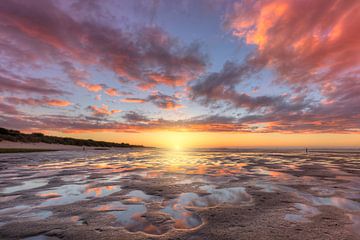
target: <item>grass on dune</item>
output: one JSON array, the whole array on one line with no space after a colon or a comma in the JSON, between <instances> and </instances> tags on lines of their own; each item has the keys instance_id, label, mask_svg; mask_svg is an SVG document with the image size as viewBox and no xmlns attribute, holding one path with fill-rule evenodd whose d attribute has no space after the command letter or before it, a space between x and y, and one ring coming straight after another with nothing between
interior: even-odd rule
<instances>
[{"instance_id":1,"label":"grass on dune","mask_svg":"<svg viewBox=\"0 0 360 240\"><path fill-rule=\"evenodd\" d=\"M23 148L0 148L0 153L20 153L33 152L37 152L52 151L56 151L58 150L50 149L39 149Z\"/></svg>"}]
</instances>

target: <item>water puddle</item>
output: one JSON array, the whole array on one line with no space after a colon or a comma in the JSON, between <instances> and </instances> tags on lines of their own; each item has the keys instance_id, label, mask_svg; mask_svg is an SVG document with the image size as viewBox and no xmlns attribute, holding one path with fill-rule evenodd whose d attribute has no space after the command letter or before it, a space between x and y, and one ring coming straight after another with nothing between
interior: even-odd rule
<instances>
[{"instance_id":1,"label":"water puddle","mask_svg":"<svg viewBox=\"0 0 360 240\"><path fill-rule=\"evenodd\" d=\"M46 219L51 216L52 216L53 213L50 211L44 210L36 211L38 210L32 212L28 212L20 215L19 217L31 220L42 220Z\"/></svg>"},{"instance_id":2,"label":"water puddle","mask_svg":"<svg viewBox=\"0 0 360 240\"><path fill-rule=\"evenodd\" d=\"M136 232L141 231L149 234L158 235L165 233L167 230L166 228L160 225L158 226L150 222L144 215L146 214L147 210L146 206L142 204L124 204L120 202L111 202L106 204L99 206L93 209L97 211L106 212L115 217L117 222L118 223L129 231L132 232Z\"/></svg>"},{"instance_id":3,"label":"water puddle","mask_svg":"<svg viewBox=\"0 0 360 240\"><path fill-rule=\"evenodd\" d=\"M64 205L73 203L79 201L86 200L97 197L102 197L107 196L113 193L120 191L122 189L118 186L110 186L94 187L90 187L85 185L70 184L72 185L65 185L58 187L52 189L48 191L39 192L37 195L40 196L49 196L50 198L41 203L40 206L47 206Z\"/></svg>"},{"instance_id":4,"label":"water puddle","mask_svg":"<svg viewBox=\"0 0 360 240\"><path fill-rule=\"evenodd\" d=\"M36 236L35 236L23 238L23 240L58 240L60 239L56 237L52 237L44 235L38 235Z\"/></svg>"},{"instance_id":5,"label":"water puddle","mask_svg":"<svg viewBox=\"0 0 360 240\"><path fill-rule=\"evenodd\" d=\"M170 200L164 203L165 207L165 208L161 210L163 212L168 214L173 218L175 222L174 227L178 229L189 229L194 228L202 224L202 221L200 217L195 213L187 209L187 207L190 207L194 201L195 201L200 198L197 194L193 193L182 193L184 194L180 194L180 196L175 199Z\"/></svg>"},{"instance_id":6,"label":"water puddle","mask_svg":"<svg viewBox=\"0 0 360 240\"><path fill-rule=\"evenodd\" d=\"M336 193L335 189L327 188L329 187L323 187L318 186L310 188L311 192L312 191L317 195L323 197L331 196L335 194Z\"/></svg>"},{"instance_id":7,"label":"water puddle","mask_svg":"<svg viewBox=\"0 0 360 240\"><path fill-rule=\"evenodd\" d=\"M18 206L6 208L0 210L0 215L5 216L3 215L8 215L17 213L25 211L31 208L30 207L29 205L18 205Z\"/></svg>"},{"instance_id":8,"label":"water puddle","mask_svg":"<svg viewBox=\"0 0 360 240\"><path fill-rule=\"evenodd\" d=\"M142 232L153 235L160 235L172 229L193 229L203 225L203 220L197 212L205 209L212 211L214 207L239 207L253 203L253 198L241 184L245 183L247 187L255 187L263 192L274 193L282 192L292 195L291 200L298 199L291 212L287 210L288 204L281 205L286 220L297 224L311 221L313 217L320 213L322 206L332 206L342 209L349 218L354 231L360 229L359 217L360 207L359 178L356 174L358 169L358 154L350 160L348 155L334 154L305 155L301 153L253 153L231 150L170 152L142 149L144 150L130 150L89 151L79 153L75 151L47 153L21 154L1 157L7 165L1 177L0 204L7 207L0 210L0 225L15 221L38 221L46 219L56 220L65 225L87 227L87 222L81 218L89 205L101 201L101 205L91 209L102 216L113 216L115 226L124 228L131 232ZM167 183L177 185L170 191L163 191L161 196L147 194L147 191L140 191L143 182L160 189ZM69 208L64 208L63 217L57 216L51 207L75 203L83 200L96 200L80 206L74 204ZM127 194L121 194L120 182L124 182L132 188ZM54 239L44 235L33 236L26 239ZM50 178L54 184L61 182L62 186L49 187L48 183ZM199 186L198 191L190 191ZM174 198L173 192L179 193ZM33 190L37 192L35 199ZM167 179L163 183L160 179ZM45 211L42 207L47 207Z\"/></svg>"},{"instance_id":9,"label":"water puddle","mask_svg":"<svg viewBox=\"0 0 360 240\"><path fill-rule=\"evenodd\" d=\"M356 211L360 211L360 204L359 202L344 198L340 197L317 197L307 193L296 192L295 194L307 200L316 206L333 206L339 208L343 210L352 212Z\"/></svg>"},{"instance_id":10,"label":"water puddle","mask_svg":"<svg viewBox=\"0 0 360 240\"><path fill-rule=\"evenodd\" d=\"M131 203L136 203L147 202L151 200L158 200L162 198L158 196L149 195L144 192L140 190L134 190L125 195L127 197L126 202Z\"/></svg>"},{"instance_id":11,"label":"water puddle","mask_svg":"<svg viewBox=\"0 0 360 240\"><path fill-rule=\"evenodd\" d=\"M34 209L28 205L18 205L18 206L2 209L0 211L0 226L7 224L13 221L14 220L22 219L23 220L30 221L34 221L43 220L53 215L52 211Z\"/></svg>"},{"instance_id":12,"label":"water puddle","mask_svg":"<svg viewBox=\"0 0 360 240\"><path fill-rule=\"evenodd\" d=\"M347 215L352 223L354 223L351 226L352 232L353 230L356 234L360 235L360 215L351 214L347 214Z\"/></svg>"},{"instance_id":13,"label":"water puddle","mask_svg":"<svg viewBox=\"0 0 360 240\"><path fill-rule=\"evenodd\" d=\"M6 202L11 201L19 197L21 195L10 195L12 196L8 196L0 197L0 204L2 202Z\"/></svg>"},{"instance_id":14,"label":"water puddle","mask_svg":"<svg viewBox=\"0 0 360 240\"><path fill-rule=\"evenodd\" d=\"M296 203L295 206L296 209L300 211L299 212L298 214L286 214L285 216L285 220L292 222L310 222L310 218L319 214L320 212L317 208L307 205L299 203Z\"/></svg>"},{"instance_id":15,"label":"water puddle","mask_svg":"<svg viewBox=\"0 0 360 240\"><path fill-rule=\"evenodd\" d=\"M44 186L48 184L48 180L46 179L33 179L35 180L30 180L22 182L22 184L17 186L13 186L4 188L5 189L0 190L0 194L1 193L7 194L16 192L21 191L32 189Z\"/></svg>"},{"instance_id":16,"label":"water puddle","mask_svg":"<svg viewBox=\"0 0 360 240\"><path fill-rule=\"evenodd\" d=\"M123 211L127 209L127 205L124 204L120 202L109 202L109 203L101 205L97 207L93 208L94 210L99 211Z\"/></svg>"},{"instance_id":17,"label":"water puddle","mask_svg":"<svg viewBox=\"0 0 360 240\"><path fill-rule=\"evenodd\" d=\"M247 193L244 187L240 187L226 188L218 189L214 186L210 185L204 185L206 186L201 186L200 189L205 191L210 194L208 195L203 196L196 200L192 201L193 206L200 207L210 207L222 204L234 204L249 203L252 201L252 197Z\"/></svg>"},{"instance_id":18,"label":"water puddle","mask_svg":"<svg viewBox=\"0 0 360 240\"><path fill-rule=\"evenodd\" d=\"M252 201L252 197L246 193L245 188L241 187L226 188L218 189L212 185L206 185L200 187L200 189L207 192L208 194L204 196L200 196L195 193L186 193L180 194L177 198L164 202L163 204L165 207L161 211L170 215L174 219L175 223L174 227L180 229L189 229L194 228L202 224L201 218L195 213L190 208L197 207L203 208L208 207L213 207L222 204L235 204L248 203Z\"/></svg>"}]
</instances>

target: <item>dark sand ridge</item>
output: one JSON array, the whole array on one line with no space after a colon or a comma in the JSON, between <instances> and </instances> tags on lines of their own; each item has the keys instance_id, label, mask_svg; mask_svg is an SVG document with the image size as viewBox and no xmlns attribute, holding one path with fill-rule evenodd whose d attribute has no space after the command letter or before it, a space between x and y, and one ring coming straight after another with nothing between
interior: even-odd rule
<instances>
[{"instance_id":1,"label":"dark sand ridge","mask_svg":"<svg viewBox=\"0 0 360 240\"><path fill-rule=\"evenodd\" d=\"M305 155L301 153L278 153L202 152L172 153L155 150L123 150L107 152L57 152L8 155L1 157L0 196L0 239L9 239L27 238L32 239L108 239L320 239L358 239L355 226L360 213L359 168L359 155L342 153L317 153L313 155Z\"/></svg>"}]
</instances>

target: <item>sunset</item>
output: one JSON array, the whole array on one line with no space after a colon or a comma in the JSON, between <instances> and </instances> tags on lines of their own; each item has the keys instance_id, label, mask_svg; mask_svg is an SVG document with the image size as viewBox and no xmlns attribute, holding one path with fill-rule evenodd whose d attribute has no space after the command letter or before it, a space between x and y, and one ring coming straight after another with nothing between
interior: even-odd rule
<instances>
[{"instance_id":1,"label":"sunset","mask_svg":"<svg viewBox=\"0 0 360 240\"><path fill-rule=\"evenodd\" d=\"M0 0L0 239L205 239L359 239L360 220L360 0L103 0Z\"/></svg>"}]
</instances>

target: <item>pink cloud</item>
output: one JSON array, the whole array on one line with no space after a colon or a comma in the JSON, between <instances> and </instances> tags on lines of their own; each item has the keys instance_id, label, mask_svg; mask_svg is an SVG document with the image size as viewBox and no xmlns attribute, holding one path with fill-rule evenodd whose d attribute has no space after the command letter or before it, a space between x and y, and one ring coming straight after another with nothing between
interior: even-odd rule
<instances>
[{"instance_id":1,"label":"pink cloud","mask_svg":"<svg viewBox=\"0 0 360 240\"><path fill-rule=\"evenodd\" d=\"M71 102L65 100L55 99L49 99L47 102L48 105L50 106L65 107L71 105Z\"/></svg>"},{"instance_id":2,"label":"pink cloud","mask_svg":"<svg viewBox=\"0 0 360 240\"><path fill-rule=\"evenodd\" d=\"M119 94L117 90L118 89L113 88L109 88L105 90L105 93L110 96L118 96Z\"/></svg>"},{"instance_id":3,"label":"pink cloud","mask_svg":"<svg viewBox=\"0 0 360 240\"><path fill-rule=\"evenodd\" d=\"M46 106L65 107L71 105L71 102L65 100L57 99L50 99L46 97L40 98L42 99L30 98L26 98L28 99L13 97L7 97L9 98L5 98L5 100L11 103L19 105L23 105L42 106Z\"/></svg>"},{"instance_id":4,"label":"pink cloud","mask_svg":"<svg viewBox=\"0 0 360 240\"><path fill-rule=\"evenodd\" d=\"M144 103L145 101L145 99L137 98L125 98L120 100L121 102L132 103Z\"/></svg>"},{"instance_id":5,"label":"pink cloud","mask_svg":"<svg viewBox=\"0 0 360 240\"><path fill-rule=\"evenodd\" d=\"M102 90L103 88L104 87L100 84L93 84L81 81L77 81L76 83L77 85L87 89L88 91L93 92L98 92Z\"/></svg>"},{"instance_id":6,"label":"pink cloud","mask_svg":"<svg viewBox=\"0 0 360 240\"><path fill-rule=\"evenodd\" d=\"M93 106L89 106L88 109L93 112L91 113L95 116L102 116L113 115L113 114L121 112L121 110L109 110L109 107L107 105L103 104L102 105L101 107Z\"/></svg>"},{"instance_id":7,"label":"pink cloud","mask_svg":"<svg viewBox=\"0 0 360 240\"><path fill-rule=\"evenodd\" d=\"M360 59L358 52L360 51L360 44L358 40L360 36L358 29L360 2L355 0L341 1L320 0L316 1L294 1L276 0L274 1L246 1L234 4L233 11L227 15L227 27L231 29L235 36L245 39L246 43L256 45L258 49L258 58L266 58L267 65L274 68L279 76L279 80L292 84L302 84L337 81L345 74L356 70L356 66Z\"/></svg>"},{"instance_id":8,"label":"pink cloud","mask_svg":"<svg viewBox=\"0 0 360 240\"><path fill-rule=\"evenodd\" d=\"M52 95L59 95L66 94L67 92L59 89L53 84L48 81L44 79L38 78L30 78L32 77L27 78L13 74L3 70L0 70L0 92L23 93L33 94Z\"/></svg>"},{"instance_id":9,"label":"pink cloud","mask_svg":"<svg viewBox=\"0 0 360 240\"><path fill-rule=\"evenodd\" d=\"M40 1L8 1L0 3L0 19L7 27L1 29L10 42L16 42L19 49L30 49L31 57L41 62L52 63L76 61L77 65L90 65L95 64L111 70L119 76L122 81L132 81L141 86L156 84L178 85L195 78L205 70L206 64L205 57L200 53L199 46L195 44L184 45L177 39L171 37L159 27L144 27L140 29L126 30L98 24L92 21L83 22L77 21L52 2L38 0ZM99 91L100 87L96 87L84 84L84 75L79 80L79 75L87 74L80 71L72 71L70 77L76 80L77 84L93 91ZM155 70L160 73L149 77L148 73ZM11 52L7 52L14 59L20 60Z\"/></svg>"},{"instance_id":10,"label":"pink cloud","mask_svg":"<svg viewBox=\"0 0 360 240\"><path fill-rule=\"evenodd\" d=\"M173 96L166 95L159 92L153 92L152 94L148 96L146 100L152 103L158 107L167 110L174 110L185 107L183 105L178 103L179 99L177 97Z\"/></svg>"}]
</instances>

